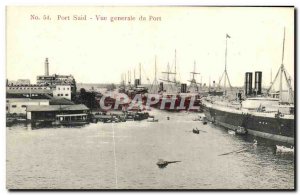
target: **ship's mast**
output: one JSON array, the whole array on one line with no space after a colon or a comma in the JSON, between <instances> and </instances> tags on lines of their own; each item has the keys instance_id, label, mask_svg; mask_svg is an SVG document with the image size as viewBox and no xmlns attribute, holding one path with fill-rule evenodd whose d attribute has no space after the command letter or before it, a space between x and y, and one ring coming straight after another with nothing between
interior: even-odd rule
<instances>
[{"instance_id":1,"label":"ship's mast","mask_svg":"<svg viewBox=\"0 0 300 195\"><path fill-rule=\"evenodd\" d=\"M280 79L280 103L282 100L282 78L283 74L282 76L284 69L283 61L284 59L284 52L285 38L285 27L284 30L283 42L282 53L282 59L281 64Z\"/></svg>"},{"instance_id":2,"label":"ship's mast","mask_svg":"<svg viewBox=\"0 0 300 195\"><path fill-rule=\"evenodd\" d=\"M211 77L209 75L209 92L211 89Z\"/></svg>"},{"instance_id":3,"label":"ship's mast","mask_svg":"<svg viewBox=\"0 0 300 195\"><path fill-rule=\"evenodd\" d=\"M151 87L150 91L153 93L154 92L158 92L158 88L157 73L157 64L156 55L155 57L155 76L152 84Z\"/></svg>"},{"instance_id":4,"label":"ship's mast","mask_svg":"<svg viewBox=\"0 0 300 195\"><path fill-rule=\"evenodd\" d=\"M283 92L286 92L284 91L283 90L283 77L284 77L287 84L289 96L289 100L288 101L292 103L294 102L294 97L292 88L290 78L288 78L287 73L284 66L284 58L285 40L285 29L284 27L283 43L282 52L282 56L281 65L271 85L268 90L268 94L269 93L278 77L279 75L279 101L282 102L283 102Z\"/></svg>"},{"instance_id":5,"label":"ship's mast","mask_svg":"<svg viewBox=\"0 0 300 195\"><path fill-rule=\"evenodd\" d=\"M174 60L175 60L174 64L175 66L175 70L174 81L176 84L176 73L177 75L176 70L176 48L175 51L175 55Z\"/></svg>"},{"instance_id":6,"label":"ship's mast","mask_svg":"<svg viewBox=\"0 0 300 195\"><path fill-rule=\"evenodd\" d=\"M155 81L157 81L157 66L156 61L157 63L156 59L156 55L155 57Z\"/></svg>"},{"instance_id":7,"label":"ship's mast","mask_svg":"<svg viewBox=\"0 0 300 195\"><path fill-rule=\"evenodd\" d=\"M167 74L167 79L161 79L159 80L164 81L168 83L175 83L176 85L176 82L170 80L170 75L173 74L173 75L177 73L171 72L170 73L170 69L169 62L167 66L167 71L166 72L162 72L163 74ZM173 90L172 84L171 87Z\"/></svg>"},{"instance_id":8,"label":"ship's mast","mask_svg":"<svg viewBox=\"0 0 300 195\"><path fill-rule=\"evenodd\" d=\"M163 74L167 74L167 79L165 80L166 79L161 79L159 80L165 81L171 83L177 83L175 81L171 81L170 79L170 75L176 75L176 73L175 72L171 72L169 62L167 65L167 71L166 72L162 72Z\"/></svg>"},{"instance_id":9,"label":"ship's mast","mask_svg":"<svg viewBox=\"0 0 300 195\"><path fill-rule=\"evenodd\" d=\"M139 76L140 84L142 84L141 79L141 63L139 63Z\"/></svg>"},{"instance_id":10,"label":"ship's mast","mask_svg":"<svg viewBox=\"0 0 300 195\"><path fill-rule=\"evenodd\" d=\"M225 55L225 69L219 81L219 89L221 85L221 82L224 76L224 95L226 95L226 82L227 80L230 88L231 91L232 89L232 88L229 78L227 70L227 44L228 38L232 38L227 34L226 35L226 40Z\"/></svg>"},{"instance_id":11,"label":"ship's mast","mask_svg":"<svg viewBox=\"0 0 300 195\"><path fill-rule=\"evenodd\" d=\"M270 74L271 75L270 80L270 84L271 86L273 82L272 77L272 68Z\"/></svg>"},{"instance_id":12,"label":"ship's mast","mask_svg":"<svg viewBox=\"0 0 300 195\"><path fill-rule=\"evenodd\" d=\"M170 67L168 62L167 69L167 73L166 71L167 75L167 79L170 83L171 82L169 78L170 74L172 74L170 71Z\"/></svg>"},{"instance_id":13,"label":"ship's mast","mask_svg":"<svg viewBox=\"0 0 300 195\"><path fill-rule=\"evenodd\" d=\"M126 73L123 73L124 81L126 87L126 82L127 84L126 79Z\"/></svg>"},{"instance_id":14,"label":"ship's mast","mask_svg":"<svg viewBox=\"0 0 300 195\"><path fill-rule=\"evenodd\" d=\"M193 80L195 80L194 75L195 77L196 71L195 73L196 65L196 61L194 61L194 68L193 72L191 72L193 76L192 77Z\"/></svg>"},{"instance_id":15,"label":"ship's mast","mask_svg":"<svg viewBox=\"0 0 300 195\"><path fill-rule=\"evenodd\" d=\"M200 85L201 85L200 88L202 85L202 80L203 76L201 76Z\"/></svg>"},{"instance_id":16,"label":"ship's mast","mask_svg":"<svg viewBox=\"0 0 300 195\"><path fill-rule=\"evenodd\" d=\"M131 71L128 71L128 83L130 87L131 84Z\"/></svg>"},{"instance_id":17,"label":"ship's mast","mask_svg":"<svg viewBox=\"0 0 300 195\"><path fill-rule=\"evenodd\" d=\"M196 90L197 91L198 91L198 87L197 84L199 83L196 82L195 75L199 74L201 73L197 73L196 70L196 61L194 61L194 68L193 72L189 72L192 74L192 79L187 81L191 82L190 83L189 89L190 91L190 88L195 88Z\"/></svg>"},{"instance_id":18,"label":"ship's mast","mask_svg":"<svg viewBox=\"0 0 300 195\"><path fill-rule=\"evenodd\" d=\"M166 72L162 72L163 74L167 74L167 79L159 79L166 82L175 84L175 87L177 87L176 74L176 49L175 52L175 72L171 72L170 67L168 62L167 69L167 71ZM172 82L170 79L170 75L172 74L174 75L174 79ZM171 88L173 89L173 87L171 84Z\"/></svg>"}]
</instances>

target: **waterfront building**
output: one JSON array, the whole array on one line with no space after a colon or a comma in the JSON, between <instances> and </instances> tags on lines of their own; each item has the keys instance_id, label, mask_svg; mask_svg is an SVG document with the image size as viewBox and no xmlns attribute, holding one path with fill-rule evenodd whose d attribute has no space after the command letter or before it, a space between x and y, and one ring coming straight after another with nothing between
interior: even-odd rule
<instances>
[{"instance_id":1,"label":"waterfront building","mask_svg":"<svg viewBox=\"0 0 300 195\"><path fill-rule=\"evenodd\" d=\"M69 85L56 85L54 90L53 91L53 97L56 98L60 98L58 99L64 98L70 100L71 100L71 86Z\"/></svg>"},{"instance_id":2,"label":"waterfront building","mask_svg":"<svg viewBox=\"0 0 300 195\"><path fill-rule=\"evenodd\" d=\"M37 84L30 84L30 79L20 79L17 81L12 81L6 80L6 88L7 96L17 98L33 98L41 96L44 97L45 95L49 97L48 99L53 97L58 98L64 98L69 100L73 97L75 97L76 91L76 81L72 75L59 75L57 74L49 75L49 62L47 57L45 63L45 74L43 75L37 76Z\"/></svg>"},{"instance_id":3,"label":"waterfront building","mask_svg":"<svg viewBox=\"0 0 300 195\"><path fill-rule=\"evenodd\" d=\"M54 89L56 86L57 85L67 85L71 86L71 92L74 93L76 92L76 82L73 76L71 75L62 75L52 74L54 75L47 76L43 75L41 76L37 76L37 84L42 85L49 86L49 87Z\"/></svg>"},{"instance_id":4,"label":"waterfront building","mask_svg":"<svg viewBox=\"0 0 300 195\"><path fill-rule=\"evenodd\" d=\"M90 109L85 106L86 105L80 104L76 104L78 105L58 105L38 106L29 106L28 105L26 115L27 113L27 119L33 121L38 121L53 122L55 121L57 116L66 115L74 115L74 117L79 116L86 115Z\"/></svg>"},{"instance_id":5,"label":"waterfront building","mask_svg":"<svg viewBox=\"0 0 300 195\"><path fill-rule=\"evenodd\" d=\"M49 104L49 100L47 99L39 99L21 98L9 98L7 99L6 100L6 113L13 114L26 114L26 110L27 106L33 105L38 106L48 106Z\"/></svg>"},{"instance_id":6,"label":"waterfront building","mask_svg":"<svg viewBox=\"0 0 300 195\"><path fill-rule=\"evenodd\" d=\"M51 88L47 86L37 85L7 85L6 88L6 92L7 98L22 98L41 99L48 99L52 98L52 94L53 92Z\"/></svg>"},{"instance_id":7,"label":"waterfront building","mask_svg":"<svg viewBox=\"0 0 300 195\"><path fill-rule=\"evenodd\" d=\"M59 75L57 74L49 75L49 62L47 57L45 60L45 73L46 74L37 76L37 83L38 85L49 86L52 90L56 89L56 86L61 85L69 85L71 90L71 94L74 95L75 95L76 91L76 83L75 78L71 75Z\"/></svg>"}]
</instances>

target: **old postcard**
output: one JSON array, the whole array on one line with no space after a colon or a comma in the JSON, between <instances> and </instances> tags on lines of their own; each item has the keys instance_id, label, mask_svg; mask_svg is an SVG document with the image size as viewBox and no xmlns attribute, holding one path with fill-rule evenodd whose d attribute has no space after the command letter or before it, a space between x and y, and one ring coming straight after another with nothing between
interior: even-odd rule
<instances>
[{"instance_id":1,"label":"old postcard","mask_svg":"<svg viewBox=\"0 0 300 195\"><path fill-rule=\"evenodd\" d=\"M217 190L295 190L294 148L295 144L295 95L294 50L295 46L294 7L222 7L172 6L111 7L107 6L6 6L6 17L6 185L8 189L57 189L164 190L174 189Z\"/></svg>"}]
</instances>

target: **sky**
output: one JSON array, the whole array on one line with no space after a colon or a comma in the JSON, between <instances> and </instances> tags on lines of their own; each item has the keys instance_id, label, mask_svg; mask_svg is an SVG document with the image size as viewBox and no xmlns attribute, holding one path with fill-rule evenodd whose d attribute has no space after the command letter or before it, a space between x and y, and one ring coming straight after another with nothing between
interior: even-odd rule
<instances>
[{"instance_id":1,"label":"sky","mask_svg":"<svg viewBox=\"0 0 300 195\"><path fill-rule=\"evenodd\" d=\"M7 7L6 58L6 71L8 80L30 79L32 83L36 83L36 76L44 74L44 59L49 57L50 74L72 74L79 83L120 83L121 75L130 71L133 81L133 70L138 76L138 64L142 64L142 83L151 83L154 78L155 55L156 56L157 72L158 79L166 77L160 73L166 71L168 62L174 71L176 49L177 79L185 84L191 77L191 72L196 61L196 71L201 73L196 79L205 83L215 80L217 82L224 71L226 34L232 38L228 39L227 69L231 84L235 86L243 86L245 72L263 71L263 86L270 86L272 72L273 79L281 64L283 37L285 27L285 45L284 66L294 80L294 8L266 7L113 7L46 7ZM117 21L111 22L110 17L131 17L135 17L135 21ZM87 20L72 20L73 15L87 16ZM97 21L96 16L108 17L106 21ZM52 20L43 20L43 15L50 16ZM69 16L70 20L58 20L59 15L63 19ZM139 21L140 16L146 17L146 21ZM157 21L149 20L150 16L155 17ZM41 19L31 19L33 15L37 16Z\"/></svg>"}]
</instances>

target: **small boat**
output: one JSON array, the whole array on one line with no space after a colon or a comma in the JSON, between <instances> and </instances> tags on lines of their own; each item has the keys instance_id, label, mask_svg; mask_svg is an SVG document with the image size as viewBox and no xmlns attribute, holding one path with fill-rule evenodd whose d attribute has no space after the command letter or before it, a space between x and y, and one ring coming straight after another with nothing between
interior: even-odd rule
<instances>
[{"instance_id":1,"label":"small boat","mask_svg":"<svg viewBox=\"0 0 300 195\"><path fill-rule=\"evenodd\" d=\"M236 133L236 132L232 130L228 130L228 134L233 135L237 134Z\"/></svg>"},{"instance_id":2,"label":"small boat","mask_svg":"<svg viewBox=\"0 0 300 195\"><path fill-rule=\"evenodd\" d=\"M119 117L120 122L126 122L126 118L125 117L121 117L120 119Z\"/></svg>"},{"instance_id":3,"label":"small boat","mask_svg":"<svg viewBox=\"0 0 300 195\"><path fill-rule=\"evenodd\" d=\"M153 119L148 119L147 122L158 122L158 119L157 119L151 118Z\"/></svg>"},{"instance_id":4,"label":"small boat","mask_svg":"<svg viewBox=\"0 0 300 195\"><path fill-rule=\"evenodd\" d=\"M8 126L12 126L16 121L16 119L15 118L11 118L7 117L6 120L6 125Z\"/></svg>"},{"instance_id":5,"label":"small boat","mask_svg":"<svg viewBox=\"0 0 300 195\"><path fill-rule=\"evenodd\" d=\"M203 121L203 118L200 116L197 117L199 118L194 118L193 121Z\"/></svg>"},{"instance_id":6,"label":"small boat","mask_svg":"<svg viewBox=\"0 0 300 195\"><path fill-rule=\"evenodd\" d=\"M281 153L294 153L294 147L293 146L289 148L284 146L276 145L276 152Z\"/></svg>"},{"instance_id":7,"label":"small boat","mask_svg":"<svg viewBox=\"0 0 300 195\"><path fill-rule=\"evenodd\" d=\"M103 120L103 123L112 123L112 120L110 119L106 119L108 120Z\"/></svg>"},{"instance_id":8,"label":"small boat","mask_svg":"<svg viewBox=\"0 0 300 195\"><path fill-rule=\"evenodd\" d=\"M113 118L112 122L114 123L118 123L122 121L121 120L117 118Z\"/></svg>"},{"instance_id":9,"label":"small boat","mask_svg":"<svg viewBox=\"0 0 300 195\"><path fill-rule=\"evenodd\" d=\"M246 134L247 132L245 128L240 126L238 126L237 130L236 128L236 133L239 134Z\"/></svg>"},{"instance_id":10,"label":"small boat","mask_svg":"<svg viewBox=\"0 0 300 195\"><path fill-rule=\"evenodd\" d=\"M149 113L147 112L138 112L134 114L134 120L136 121L140 121L146 119L150 118L149 117Z\"/></svg>"},{"instance_id":11,"label":"small boat","mask_svg":"<svg viewBox=\"0 0 300 195\"><path fill-rule=\"evenodd\" d=\"M97 123L98 121L98 119L94 118L92 119L91 120L92 123Z\"/></svg>"},{"instance_id":12,"label":"small boat","mask_svg":"<svg viewBox=\"0 0 300 195\"><path fill-rule=\"evenodd\" d=\"M165 168L168 164L180 162L182 161L166 161L162 159L159 159L157 163L155 164L160 168Z\"/></svg>"},{"instance_id":13,"label":"small boat","mask_svg":"<svg viewBox=\"0 0 300 195\"><path fill-rule=\"evenodd\" d=\"M198 134L201 132L197 129L193 129L193 133Z\"/></svg>"}]
</instances>

